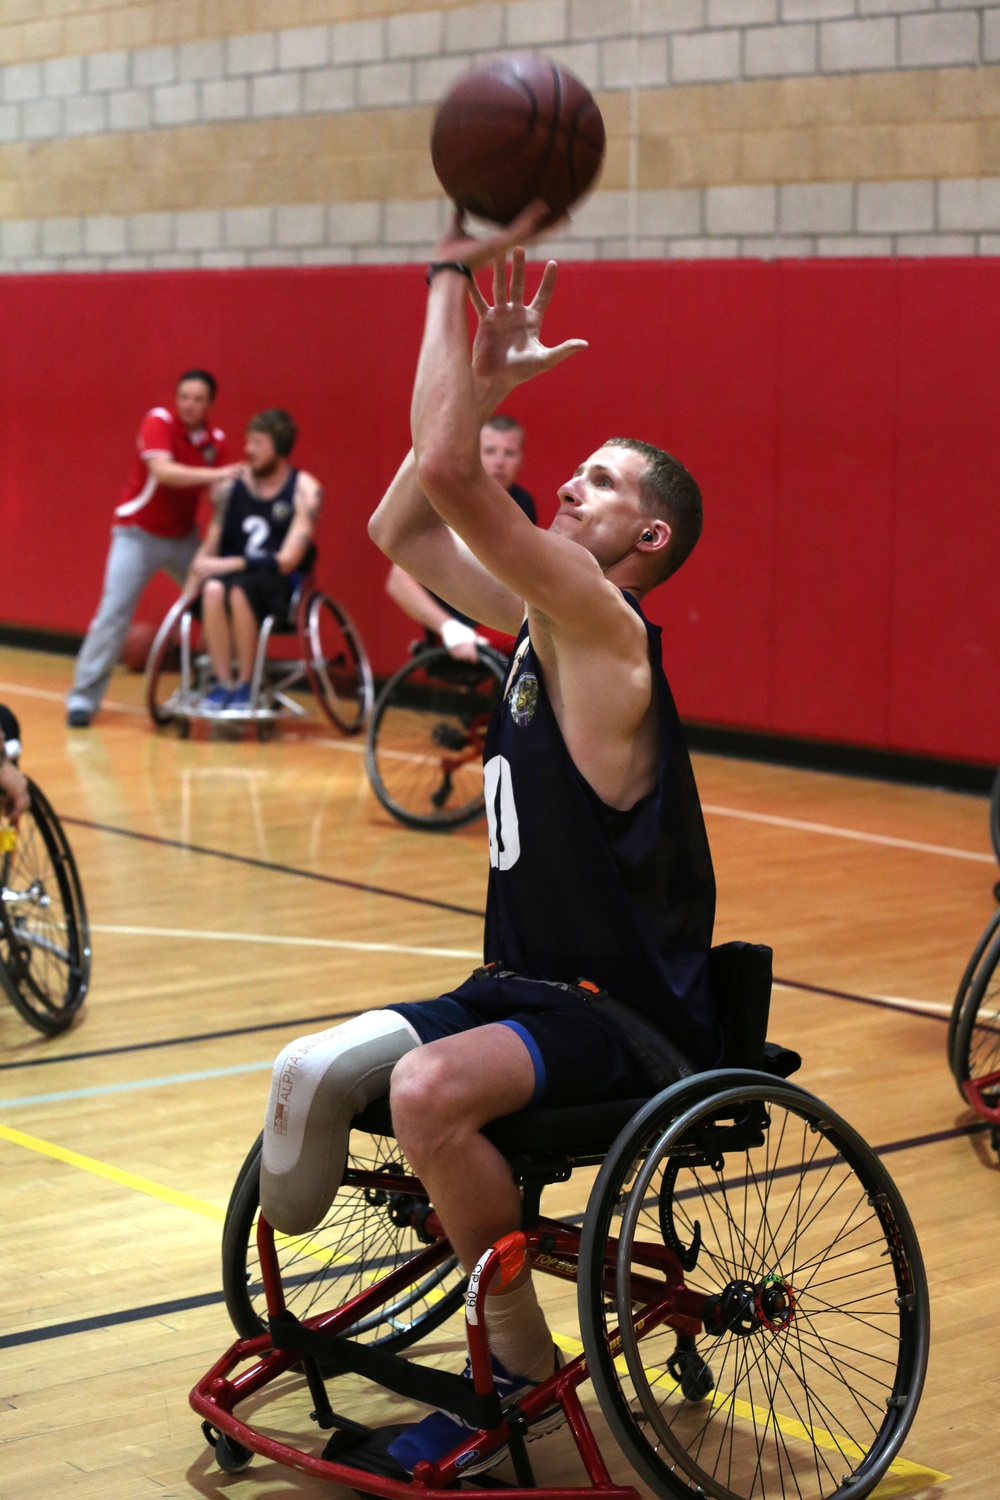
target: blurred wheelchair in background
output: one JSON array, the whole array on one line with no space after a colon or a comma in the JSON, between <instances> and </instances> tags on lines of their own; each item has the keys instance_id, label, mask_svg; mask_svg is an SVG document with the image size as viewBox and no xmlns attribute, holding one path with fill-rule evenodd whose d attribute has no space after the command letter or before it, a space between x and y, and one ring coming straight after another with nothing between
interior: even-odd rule
<instances>
[{"instance_id":1,"label":"blurred wheelchair in background","mask_svg":"<svg viewBox=\"0 0 1000 1500\"><path fill-rule=\"evenodd\" d=\"M366 766L371 786L383 807L406 826L418 829L441 830L459 827L480 817L485 807L482 756L488 722L502 691L508 658L502 650L490 645L478 646L476 662L457 660L431 636L411 646L411 659L387 680L377 698L369 724L366 746Z\"/></svg>"},{"instance_id":2,"label":"blurred wheelchair in background","mask_svg":"<svg viewBox=\"0 0 1000 1500\"><path fill-rule=\"evenodd\" d=\"M183 738L189 734L192 721L254 724L260 738L267 737L281 717L307 718L308 708L293 692L307 687L327 718L344 734L357 734L368 722L374 694L371 670L365 649L354 624L341 605L306 579L293 596L286 616L268 615L261 624L248 707L209 713L202 705L215 680L208 653L203 647L198 601L184 596L177 600L158 629L146 663L145 701L155 726L175 725Z\"/></svg>"},{"instance_id":3,"label":"blurred wheelchair in background","mask_svg":"<svg viewBox=\"0 0 1000 1500\"><path fill-rule=\"evenodd\" d=\"M28 777L30 805L14 823L0 814L0 988L23 1018L40 1031L53 1036L70 1027L89 989L91 954L87 914L77 866L60 820L39 787ZM9 758L16 763L20 753L20 730L12 713L0 707L0 725Z\"/></svg>"}]
</instances>

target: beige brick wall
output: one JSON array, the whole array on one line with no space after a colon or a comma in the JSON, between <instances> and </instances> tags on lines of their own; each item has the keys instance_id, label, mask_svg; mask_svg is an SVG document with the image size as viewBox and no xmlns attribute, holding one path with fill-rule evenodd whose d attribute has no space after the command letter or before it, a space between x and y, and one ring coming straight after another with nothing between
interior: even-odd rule
<instances>
[{"instance_id":1,"label":"beige brick wall","mask_svg":"<svg viewBox=\"0 0 1000 1500\"><path fill-rule=\"evenodd\" d=\"M265 31L423 12L431 7L402 0L122 0L117 5L111 0L4 0L0 9L0 63L24 62L218 38ZM468 0L434 0L434 10L460 9Z\"/></svg>"},{"instance_id":2,"label":"beige brick wall","mask_svg":"<svg viewBox=\"0 0 1000 1500\"><path fill-rule=\"evenodd\" d=\"M608 129L608 154L598 192L576 212L558 247L561 255L594 256L996 253L1000 222L1000 0L572 0L118 0L0 0L0 271L421 258L428 252L445 208L429 162L428 140L434 104L458 73L508 49L536 48L576 72L596 91Z\"/></svg>"}]
</instances>

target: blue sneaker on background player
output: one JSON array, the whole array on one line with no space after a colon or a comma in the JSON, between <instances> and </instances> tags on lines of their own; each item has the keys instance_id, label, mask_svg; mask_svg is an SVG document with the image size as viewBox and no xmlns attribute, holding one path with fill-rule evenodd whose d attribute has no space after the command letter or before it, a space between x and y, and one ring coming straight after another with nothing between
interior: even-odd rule
<instances>
[{"instance_id":1,"label":"blue sneaker on background player","mask_svg":"<svg viewBox=\"0 0 1000 1500\"><path fill-rule=\"evenodd\" d=\"M202 712L209 714L218 714L224 712L230 704L231 696L230 690L222 684L218 684L206 695L201 704Z\"/></svg>"},{"instance_id":2,"label":"blue sneaker on background player","mask_svg":"<svg viewBox=\"0 0 1000 1500\"><path fill-rule=\"evenodd\" d=\"M228 712L243 713L249 711L251 699L251 684L247 682L239 685L229 693L227 707Z\"/></svg>"},{"instance_id":3,"label":"blue sneaker on background player","mask_svg":"<svg viewBox=\"0 0 1000 1500\"><path fill-rule=\"evenodd\" d=\"M476 1429L459 1417L443 1411L437 1411L403 1431L385 1451L410 1474L420 1461L435 1463L466 1440ZM542 1383L510 1374L495 1355L491 1361L496 1391L504 1408L515 1404ZM537 1418L525 1436L528 1443L556 1429L566 1418L561 1406L556 1404ZM461 1470L463 1475L483 1472L497 1466L506 1457L507 1449L504 1444L481 1459L475 1451L469 1454ZM467 1359L461 1378L472 1388L471 1361ZM560 1368L563 1362L560 1352L554 1349L554 1371Z\"/></svg>"}]
</instances>

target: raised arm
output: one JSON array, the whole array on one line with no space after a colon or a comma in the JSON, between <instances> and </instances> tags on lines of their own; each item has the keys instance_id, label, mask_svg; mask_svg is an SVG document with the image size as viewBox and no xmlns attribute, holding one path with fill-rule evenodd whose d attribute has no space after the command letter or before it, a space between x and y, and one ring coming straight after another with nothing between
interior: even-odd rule
<instances>
[{"instance_id":1,"label":"raised arm","mask_svg":"<svg viewBox=\"0 0 1000 1500\"><path fill-rule=\"evenodd\" d=\"M437 515L459 535L488 574L511 593L567 629L595 637L626 618L619 590L605 583L599 563L590 552L565 535L535 529L504 490L484 473L479 456L476 390L481 380L516 382L521 363L535 375L585 345L578 339L545 351L537 335L555 284L556 265L549 262L534 300L525 303L525 252L517 247L513 253L509 292L505 257L495 257L492 307L475 286L471 292L481 321L471 358L468 346L462 279L454 273L441 274L432 285L410 416L421 484ZM438 254L475 264L478 242L456 237L442 241Z\"/></svg>"},{"instance_id":2,"label":"raised arm","mask_svg":"<svg viewBox=\"0 0 1000 1500\"><path fill-rule=\"evenodd\" d=\"M523 594L494 575L427 501L412 451L401 467L370 522L369 531L374 541L393 561L464 614L508 633L516 633L523 617ZM457 270L441 270L433 279L433 284L453 282L461 308L462 338L469 378L471 442L479 472L478 429L515 386L548 369L585 344L576 339L549 350L540 341L542 319L555 282L555 263L547 267L538 294L530 305L511 310L491 308L476 286ZM528 239L540 214L532 208L508 229L486 241L462 240L464 264L476 268L502 255L518 234ZM468 287L481 322L476 339L476 368L470 369L463 296ZM519 507L497 488L504 501L521 517Z\"/></svg>"}]
</instances>

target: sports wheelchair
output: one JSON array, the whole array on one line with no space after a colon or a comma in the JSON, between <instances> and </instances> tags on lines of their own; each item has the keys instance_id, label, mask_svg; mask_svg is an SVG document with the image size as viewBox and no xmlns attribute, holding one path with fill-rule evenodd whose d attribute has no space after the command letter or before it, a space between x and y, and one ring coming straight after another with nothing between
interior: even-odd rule
<instances>
[{"instance_id":1,"label":"sports wheelchair","mask_svg":"<svg viewBox=\"0 0 1000 1500\"><path fill-rule=\"evenodd\" d=\"M483 745L491 713L502 692L508 657L494 646L479 646L476 662L459 661L430 637L411 646L411 659L386 681L374 705L366 741L366 767L371 786L382 805L394 817L411 828L441 830L459 827L481 817L485 805L482 760Z\"/></svg>"},{"instance_id":2,"label":"sports wheelchair","mask_svg":"<svg viewBox=\"0 0 1000 1500\"><path fill-rule=\"evenodd\" d=\"M30 805L14 825L0 816L0 988L23 1018L47 1036L67 1030L85 1000L90 980L91 952L87 914L77 866L60 820L39 787L29 778ZM11 760L19 759L20 733L13 715L6 711L0 717L0 725Z\"/></svg>"},{"instance_id":3,"label":"sports wheelchair","mask_svg":"<svg viewBox=\"0 0 1000 1500\"><path fill-rule=\"evenodd\" d=\"M958 987L949 1022L947 1048L949 1065L963 1099L991 1126L990 1139L993 1149L1000 1153L1000 911L999 907L975 945Z\"/></svg>"},{"instance_id":4,"label":"sports wheelchair","mask_svg":"<svg viewBox=\"0 0 1000 1500\"><path fill-rule=\"evenodd\" d=\"M174 723L183 738L189 734L192 721L202 720L255 725L259 737L266 737L282 714L305 718L308 710L290 693L306 681L323 712L345 734L357 734L368 722L374 694L370 663L356 628L341 604L305 580L292 597L287 616L268 615L261 624L248 708L208 714L201 705L214 680L211 663L200 643L201 626L196 602L184 595L177 600L163 621L151 646L145 673L144 694L149 713L157 728ZM272 638L297 636L299 656L267 654Z\"/></svg>"},{"instance_id":5,"label":"sports wheelchair","mask_svg":"<svg viewBox=\"0 0 1000 1500\"><path fill-rule=\"evenodd\" d=\"M277 1236L258 1209L259 1140L233 1186L223 1238L223 1288L239 1338L198 1383L189 1398L222 1470L239 1473L256 1454L384 1500L442 1500L472 1465L508 1449L515 1476L510 1500L639 1499L634 1486L612 1482L579 1394L589 1377L610 1430L642 1480L659 1496L749 1500L794 1494L801 1500L839 1500L868 1495L894 1461L914 1417L924 1380L930 1322L920 1249L901 1197L879 1160L853 1129L814 1096L784 1079L801 1060L764 1042L771 958L770 949L728 943L712 952L713 989L723 1009L727 1042L722 1069L683 1077L651 1098L519 1113L493 1123L486 1132L507 1157L523 1194L523 1228L487 1251L466 1282L420 1182L411 1174L395 1141L386 1099L355 1118L348 1169L326 1221L305 1236ZM583 1350L517 1403L502 1406L493 1384L482 1302L489 1282L511 1280L527 1259L535 1271L576 1283ZM469 1424L469 1437L442 1459L403 1473L385 1451L400 1427L369 1428L334 1407L328 1387L351 1374L396 1396L456 1413ZM563 1413L586 1474L585 1483L537 1484L526 1447L556 1406ZM473 1384L398 1356L464 1304ZM316 1435L293 1446L286 1416L268 1425L263 1391L289 1374L296 1390L305 1379ZM581 1227L540 1212L542 1188L602 1162ZM483 1500L499 1483L479 1481ZM253 1397L253 1417L236 1414Z\"/></svg>"}]
</instances>

